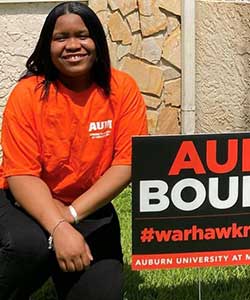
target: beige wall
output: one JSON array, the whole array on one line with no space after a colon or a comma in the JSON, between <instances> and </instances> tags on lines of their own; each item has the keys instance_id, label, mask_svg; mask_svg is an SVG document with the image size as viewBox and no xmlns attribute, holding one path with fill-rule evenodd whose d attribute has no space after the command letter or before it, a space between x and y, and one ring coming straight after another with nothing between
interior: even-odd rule
<instances>
[{"instance_id":1,"label":"beige wall","mask_svg":"<svg viewBox=\"0 0 250 300\"><path fill-rule=\"evenodd\" d=\"M151 133L180 133L181 77L180 46L180 26L181 0L89 0L89 5L96 11L104 26L107 34L113 66L128 72L136 79L145 99L147 107L149 129ZM2 33L0 37L0 109L2 113L9 92L24 69L24 65L33 48L47 12L57 3L36 3L0 4L0 29Z\"/></svg>"},{"instance_id":2,"label":"beige wall","mask_svg":"<svg viewBox=\"0 0 250 300\"><path fill-rule=\"evenodd\" d=\"M213 132L246 131L250 129L250 1L206 1L197 1L196 6L196 112L196 132Z\"/></svg>"},{"instance_id":3,"label":"beige wall","mask_svg":"<svg viewBox=\"0 0 250 300\"><path fill-rule=\"evenodd\" d=\"M30 4L0 4L0 33L1 31L0 40L0 114L1 116L5 105L7 97L12 87L14 86L20 75L25 69L25 64L28 57L31 53L33 49L45 17L49 9L56 4L40 3L34 4L28 3Z\"/></svg>"}]
</instances>

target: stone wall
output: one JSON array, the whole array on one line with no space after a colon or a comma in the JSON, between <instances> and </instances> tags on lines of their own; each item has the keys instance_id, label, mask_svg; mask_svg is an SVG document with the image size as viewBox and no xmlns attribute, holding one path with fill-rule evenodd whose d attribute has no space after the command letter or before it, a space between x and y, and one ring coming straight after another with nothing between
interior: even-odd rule
<instances>
[{"instance_id":1,"label":"stone wall","mask_svg":"<svg viewBox=\"0 0 250 300\"><path fill-rule=\"evenodd\" d=\"M196 106L196 132L219 132L242 131L249 131L250 127L250 0L239 1L218 1L204 0L196 2Z\"/></svg>"},{"instance_id":2,"label":"stone wall","mask_svg":"<svg viewBox=\"0 0 250 300\"><path fill-rule=\"evenodd\" d=\"M181 98L180 94L181 76L180 47L180 26L181 0L88 0L89 4L98 15L104 25L108 40L113 66L129 73L135 78L144 96L147 107L149 129L152 134L165 133L180 133L180 112ZM1 31L0 46L0 115L4 108L8 94L24 69L24 65L35 44L43 22L48 12L56 3L42 3L0 4L0 27Z\"/></svg>"},{"instance_id":3,"label":"stone wall","mask_svg":"<svg viewBox=\"0 0 250 300\"><path fill-rule=\"evenodd\" d=\"M146 102L149 128L151 134L168 133L180 133L181 79L181 43L180 39L181 29L180 25L181 5L181 0L90 0L89 2L98 14L105 14L100 16L105 18L107 26L107 31L112 60L114 66L131 74L137 81Z\"/></svg>"}]
</instances>

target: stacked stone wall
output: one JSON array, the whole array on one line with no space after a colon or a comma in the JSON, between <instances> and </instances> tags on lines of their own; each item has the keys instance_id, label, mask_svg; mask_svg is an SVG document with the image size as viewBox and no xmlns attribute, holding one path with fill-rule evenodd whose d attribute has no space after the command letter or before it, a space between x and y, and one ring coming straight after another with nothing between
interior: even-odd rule
<instances>
[{"instance_id":1,"label":"stacked stone wall","mask_svg":"<svg viewBox=\"0 0 250 300\"><path fill-rule=\"evenodd\" d=\"M105 27L108 39L113 66L129 73L135 78L144 97L147 107L147 112L150 134L180 133L181 83L181 0L90 0L89 4L95 10Z\"/></svg>"}]
</instances>

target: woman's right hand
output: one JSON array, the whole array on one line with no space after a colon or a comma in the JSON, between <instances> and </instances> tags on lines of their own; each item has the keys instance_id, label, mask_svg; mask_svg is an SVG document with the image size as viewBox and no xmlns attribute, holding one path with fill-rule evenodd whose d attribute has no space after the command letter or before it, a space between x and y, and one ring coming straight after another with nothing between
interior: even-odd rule
<instances>
[{"instance_id":1,"label":"woman's right hand","mask_svg":"<svg viewBox=\"0 0 250 300\"><path fill-rule=\"evenodd\" d=\"M82 235L72 226L66 222L62 222L58 227L55 232L53 238L53 242L54 248L59 266L65 272L70 272L81 271L88 267L93 259L90 249L87 243Z\"/></svg>"}]
</instances>

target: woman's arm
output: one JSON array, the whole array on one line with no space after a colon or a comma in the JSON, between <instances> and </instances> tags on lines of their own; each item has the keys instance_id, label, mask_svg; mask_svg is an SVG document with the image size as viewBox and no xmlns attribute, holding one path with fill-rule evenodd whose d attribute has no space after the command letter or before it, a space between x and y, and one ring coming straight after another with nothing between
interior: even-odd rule
<instances>
[{"instance_id":1,"label":"woman's arm","mask_svg":"<svg viewBox=\"0 0 250 300\"><path fill-rule=\"evenodd\" d=\"M72 204L76 211L78 216L78 220L85 218L109 202L113 199L127 186L130 181L131 175L131 166L127 165L114 165L109 168L89 189L75 200ZM61 203L62 202L57 201L57 205L65 219L69 213L69 208Z\"/></svg>"},{"instance_id":2,"label":"woman's arm","mask_svg":"<svg viewBox=\"0 0 250 300\"><path fill-rule=\"evenodd\" d=\"M21 175L17 176L11 176L7 178L8 183L9 187L15 198L18 203L33 217L41 224L44 229L51 233L56 224L62 219L62 215L55 204L52 200L52 196L48 187L39 177L27 175Z\"/></svg>"},{"instance_id":3,"label":"woman's arm","mask_svg":"<svg viewBox=\"0 0 250 300\"><path fill-rule=\"evenodd\" d=\"M116 165L110 167L96 183L91 187L83 194L76 199L73 203L73 205L76 210L78 214L79 219L84 218L109 202L114 198L127 186L130 181L131 177L131 166L125 165Z\"/></svg>"},{"instance_id":4,"label":"woman's arm","mask_svg":"<svg viewBox=\"0 0 250 300\"><path fill-rule=\"evenodd\" d=\"M48 187L39 177L24 175L18 176L11 176L7 178L9 187L17 202L47 230L51 234L58 222L64 218L60 211L57 207ZM67 222L62 222L56 229L53 235L54 247L58 262L62 270L67 271L79 271L90 264L90 261L93 259L88 246L81 234L71 225Z\"/></svg>"}]
</instances>

